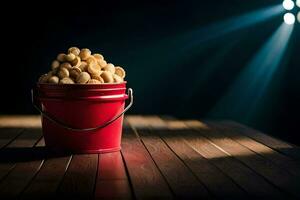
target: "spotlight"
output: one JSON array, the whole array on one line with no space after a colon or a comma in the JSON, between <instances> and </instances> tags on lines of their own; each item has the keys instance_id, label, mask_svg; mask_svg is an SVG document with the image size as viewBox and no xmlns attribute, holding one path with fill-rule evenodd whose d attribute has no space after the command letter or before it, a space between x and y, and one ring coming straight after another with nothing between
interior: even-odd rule
<instances>
[{"instance_id":1,"label":"spotlight","mask_svg":"<svg viewBox=\"0 0 300 200\"><path fill-rule=\"evenodd\" d=\"M297 15L297 19L300 24L300 10Z\"/></svg>"},{"instance_id":2,"label":"spotlight","mask_svg":"<svg viewBox=\"0 0 300 200\"><path fill-rule=\"evenodd\" d=\"M297 0L296 3L296 4L300 9L300 0Z\"/></svg>"},{"instance_id":3,"label":"spotlight","mask_svg":"<svg viewBox=\"0 0 300 200\"><path fill-rule=\"evenodd\" d=\"M289 25L291 25L295 23L295 16L291 13L286 13L284 16L284 22Z\"/></svg>"},{"instance_id":4,"label":"spotlight","mask_svg":"<svg viewBox=\"0 0 300 200\"><path fill-rule=\"evenodd\" d=\"M288 10L292 10L294 7L294 2L291 0L284 0L282 4L285 9ZM299 0L298 1L298 3L300 3Z\"/></svg>"},{"instance_id":5,"label":"spotlight","mask_svg":"<svg viewBox=\"0 0 300 200\"><path fill-rule=\"evenodd\" d=\"M294 26L288 25L282 22L279 27L265 43L244 68L239 73L236 78L228 88L228 91L224 93L224 95L217 103L208 114L211 117L218 117L235 119L246 123L259 122L255 120L261 120L264 115L264 112L269 101L274 98L279 85L283 77L282 76L286 66L284 61L288 55L288 48Z\"/></svg>"}]
</instances>

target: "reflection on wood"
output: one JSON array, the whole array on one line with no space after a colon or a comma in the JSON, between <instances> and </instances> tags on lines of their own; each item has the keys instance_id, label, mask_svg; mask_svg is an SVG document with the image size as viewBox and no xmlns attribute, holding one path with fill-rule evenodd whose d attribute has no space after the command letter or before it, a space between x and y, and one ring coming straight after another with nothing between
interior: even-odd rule
<instances>
[{"instance_id":1,"label":"reflection on wood","mask_svg":"<svg viewBox=\"0 0 300 200\"><path fill-rule=\"evenodd\" d=\"M216 122L192 120L178 120L171 116L129 116L125 118L122 142L122 150L118 152L99 154L66 155L47 151L42 135L39 116L0 116L0 196L4 199L10 198L33 199L53 199L62 197L80 199L191 199L212 198L220 199L229 198L237 199L254 198L275 198L280 199L299 198L300 178L299 147L295 146L234 122L226 121Z\"/></svg>"}]
</instances>

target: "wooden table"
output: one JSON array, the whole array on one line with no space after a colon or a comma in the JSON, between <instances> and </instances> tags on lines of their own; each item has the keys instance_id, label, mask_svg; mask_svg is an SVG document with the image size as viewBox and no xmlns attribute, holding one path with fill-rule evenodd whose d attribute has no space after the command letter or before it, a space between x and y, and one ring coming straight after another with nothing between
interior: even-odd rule
<instances>
[{"instance_id":1,"label":"wooden table","mask_svg":"<svg viewBox=\"0 0 300 200\"><path fill-rule=\"evenodd\" d=\"M227 197L234 198L261 197L280 198L300 198L300 149L296 146L231 121L207 122L202 122L195 120L177 120L171 117L145 116L128 116L124 121L124 127L121 152L108 153L104 154L56 155L47 152L42 135L39 116L1 116L0 121L0 154L1 158L0 167L0 199L12 198L31 199L62 197L89 199L178 199L222 198Z\"/></svg>"}]
</instances>

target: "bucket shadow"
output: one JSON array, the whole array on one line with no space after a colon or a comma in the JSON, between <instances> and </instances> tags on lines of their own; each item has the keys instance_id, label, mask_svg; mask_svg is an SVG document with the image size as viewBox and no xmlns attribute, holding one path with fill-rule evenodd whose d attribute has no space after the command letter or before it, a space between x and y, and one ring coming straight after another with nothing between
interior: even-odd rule
<instances>
[{"instance_id":1,"label":"bucket shadow","mask_svg":"<svg viewBox=\"0 0 300 200\"><path fill-rule=\"evenodd\" d=\"M9 163L24 162L40 160L69 156L72 154L66 153L58 153L51 150L46 147L42 146L44 147L29 147L11 148L7 148L1 149L0 154L0 163Z\"/></svg>"}]
</instances>

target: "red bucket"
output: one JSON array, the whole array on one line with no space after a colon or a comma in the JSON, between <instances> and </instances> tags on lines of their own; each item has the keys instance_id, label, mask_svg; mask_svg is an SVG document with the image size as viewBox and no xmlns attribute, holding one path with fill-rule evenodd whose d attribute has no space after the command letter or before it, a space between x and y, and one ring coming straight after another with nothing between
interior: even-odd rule
<instances>
[{"instance_id":1,"label":"red bucket","mask_svg":"<svg viewBox=\"0 0 300 200\"><path fill-rule=\"evenodd\" d=\"M123 118L123 114L131 107L133 100L132 89L128 88L128 96L126 93L126 82L115 84L71 84L67 85L55 84L38 84L36 89L32 90L33 104L41 113L42 117L42 128L45 141L46 147L60 152L83 153L100 153L118 151L120 150ZM125 101L130 96L130 102L124 110Z\"/></svg>"}]
</instances>

